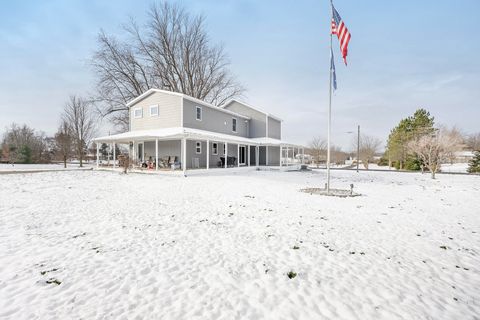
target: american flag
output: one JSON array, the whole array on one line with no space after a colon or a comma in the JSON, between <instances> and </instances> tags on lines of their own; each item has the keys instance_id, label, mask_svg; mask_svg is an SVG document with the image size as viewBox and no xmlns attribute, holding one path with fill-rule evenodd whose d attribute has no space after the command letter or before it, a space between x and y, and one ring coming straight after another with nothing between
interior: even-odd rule
<instances>
[{"instance_id":1,"label":"american flag","mask_svg":"<svg viewBox=\"0 0 480 320\"><path fill-rule=\"evenodd\" d=\"M347 64L346 58L348 53L348 45L351 38L351 35L340 16L332 4L332 13L331 30L331 34L337 34L340 44L340 48L346 66Z\"/></svg>"}]
</instances>

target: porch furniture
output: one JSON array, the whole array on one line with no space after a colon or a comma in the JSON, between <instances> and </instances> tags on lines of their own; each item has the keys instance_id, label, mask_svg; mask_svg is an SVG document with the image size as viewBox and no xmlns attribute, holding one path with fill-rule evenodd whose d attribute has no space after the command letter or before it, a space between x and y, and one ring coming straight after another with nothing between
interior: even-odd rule
<instances>
[{"instance_id":1,"label":"porch furniture","mask_svg":"<svg viewBox=\"0 0 480 320\"><path fill-rule=\"evenodd\" d=\"M235 166L236 164L236 157L234 157L228 156L227 159L227 166ZM225 163L225 157L220 157L221 163L221 167L224 167Z\"/></svg>"}]
</instances>

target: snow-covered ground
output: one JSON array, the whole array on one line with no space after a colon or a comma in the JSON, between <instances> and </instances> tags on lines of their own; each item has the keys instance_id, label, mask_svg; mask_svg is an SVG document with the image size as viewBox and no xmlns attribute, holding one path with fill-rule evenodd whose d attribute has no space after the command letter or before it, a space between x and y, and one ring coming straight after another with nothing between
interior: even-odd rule
<instances>
[{"instance_id":1,"label":"snow-covered ground","mask_svg":"<svg viewBox=\"0 0 480 320\"><path fill-rule=\"evenodd\" d=\"M0 163L0 172L9 172L16 171L14 172L23 171L39 171L60 170L65 170L63 163L41 164L13 164ZM78 169L83 169L79 167L79 163L67 163L67 170ZM92 162L88 163L83 163L84 168L90 168L95 164Z\"/></svg>"},{"instance_id":2,"label":"snow-covered ground","mask_svg":"<svg viewBox=\"0 0 480 320\"><path fill-rule=\"evenodd\" d=\"M98 171L76 171L7 175L0 175L0 319L478 319L480 312L480 176L440 175L437 180L429 180L429 175L379 172L334 171L332 182L333 187L347 187L351 182L363 196L354 198L323 197L299 192L300 188L325 185L325 171L306 172L232 171L212 170L211 174L194 174L188 177L132 174ZM292 280L286 275L291 271L297 274Z\"/></svg>"},{"instance_id":3,"label":"snow-covered ground","mask_svg":"<svg viewBox=\"0 0 480 320\"><path fill-rule=\"evenodd\" d=\"M441 171L443 172L462 173L467 173L467 168L468 170L469 164L467 163L454 163L452 164L442 164L441 167Z\"/></svg>"}]
</instances>

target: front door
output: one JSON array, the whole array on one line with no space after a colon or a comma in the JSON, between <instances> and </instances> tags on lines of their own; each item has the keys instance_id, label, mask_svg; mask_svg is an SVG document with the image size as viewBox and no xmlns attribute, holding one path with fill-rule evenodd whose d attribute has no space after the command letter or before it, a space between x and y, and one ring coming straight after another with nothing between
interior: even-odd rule
<instances>
[{"instance_id":1,"label":"front door","mask_svg":"<svg viewBox=\"0 0 480 320\"><path fill-rule=\"evenodd\" d=\"M144 159L144 150L143 146L144 147L143 143L138 143L137 148L138 153L137 154L137 159L138 161L142 161L143 163Z\"/></svg>"},{"instance_id":2,"label":"front door","mask_svg":"<svg viewBox=\"0 0 480 320\"><path fill-rule=\"evenodd\" d=\"M239 164L241 165L245 165L246 163L246 146L240 146L239 151Z\"/></svg>"}]
</instances>

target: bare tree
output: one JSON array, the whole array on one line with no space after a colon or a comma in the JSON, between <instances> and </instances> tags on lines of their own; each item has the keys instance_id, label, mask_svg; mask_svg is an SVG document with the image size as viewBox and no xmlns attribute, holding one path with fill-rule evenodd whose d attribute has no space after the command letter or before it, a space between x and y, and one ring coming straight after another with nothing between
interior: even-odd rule
<instances>
[{"instance_id":1,"label":"bare tree","mask_svg":"<svg viewBox=\"0 0 480 320\"><path fill-rule=\"evenodd\" d=\"M95 122L94 113L91 104L83 98L73 95L65 106L63 115L62 116L62 120L67 124L72 137L75 150L80 162L80 167L83 167L83 161L84 153L89 143L95 132Z\"/></svg>"},{"instance_id":2,"label":"bare tree","mask_svg":"<svg viewBox=\"0 0 480 320\"><path fill-rule=\"evenodd\" d=\"M18 162L29 163L39 163L48 161L47 152L46 135L42 132L38 132L24 124L25 125L20 126L14 123L5 131L2 143L4 152L4 156L8 155L8 161L12 163Z\"/></svg>"},{"instance_id":3,"label":"bare tree","mask_svg":"<svg viewBox=\"0 0 480 320\"><path fill-rule=\"evenodd\" d=\"M71 156L72 152L73 141L71 131L68 123L64 120L62 120L61 124L54 138L55 138L56 153L61 157L64 164L64 168L68 167L67 166L67 159Z\"/></svg>"},{"instance_id":4,"label":"bare tree","mask_svg":"<svg viewBox=\"0 0 480 320\"><path fill-rule=\"evenodd\" d=\"M374 137L362 134L360 137L359 160L358 158L357 161L361 161L364 167L368 170L369 164L374 160L374 156L378 153L380 148L382 144L381 140ZM353 144L353 148L356 154L357 146L357 139L354 139Z\"/></svg>"},{"instance_id":5,"label":"bare tree","mask_svg":"<svg viewBox=\"0 0 480 320\"><path fill-rule=\"evenodd\" d=\"M442 126L441 128L437 129L432 133L420 136L409 142L408 149L419 157L424 165L430 170L432 179L435 179L435 175L442 163L450 159L455 152L461 150L463 144L462 138L455 129L450 130Z\"/></svg>"},{"instance_id":6,"label":"bare tree","mask_svg":"<svg viewBox=\"0 0 480 320\"><path fill-rule=\"evenodd\" d=\"M466 144L469 149L476 151L480 151L480 132L477 133L469 135L466 139Z\"/></svg>"},{"instance_id":7,"label":"bare tree","mask_svg":"<svg viewBox=\"0 0 480 320\"><path fill-rule=\"evenodd\" d=\"M128 128L128 115L126 103L151 88L157 88L186 94L213 104L219 105L234 97L240 96L245 89L237 82L228 69L229 63L222 46L211 44L205 29L205 18L201 16L191 16L182 7L164 2L159 5L153 5L148 13L148 20L145 27L141 27L133 20L123 29L129 38L120 40L101 32L98 38L99 47L93 57L92 64L98 76L98 91L95 100L100 106L102 114L110 117L114 123L124 129Z\"/></svg>"},{"instance_id":8,"label":"bare tree","mask_svg":"<svg viewBox=\"0 0 480 320\"><path fill-rule=\"evenodd\" d=\"M323 139L319 137L314 137L310 143L309 144L309 153L312 155L318 169L320 161L326 157L327 149L327 142Z\"/></svg>"}]
</instances>

